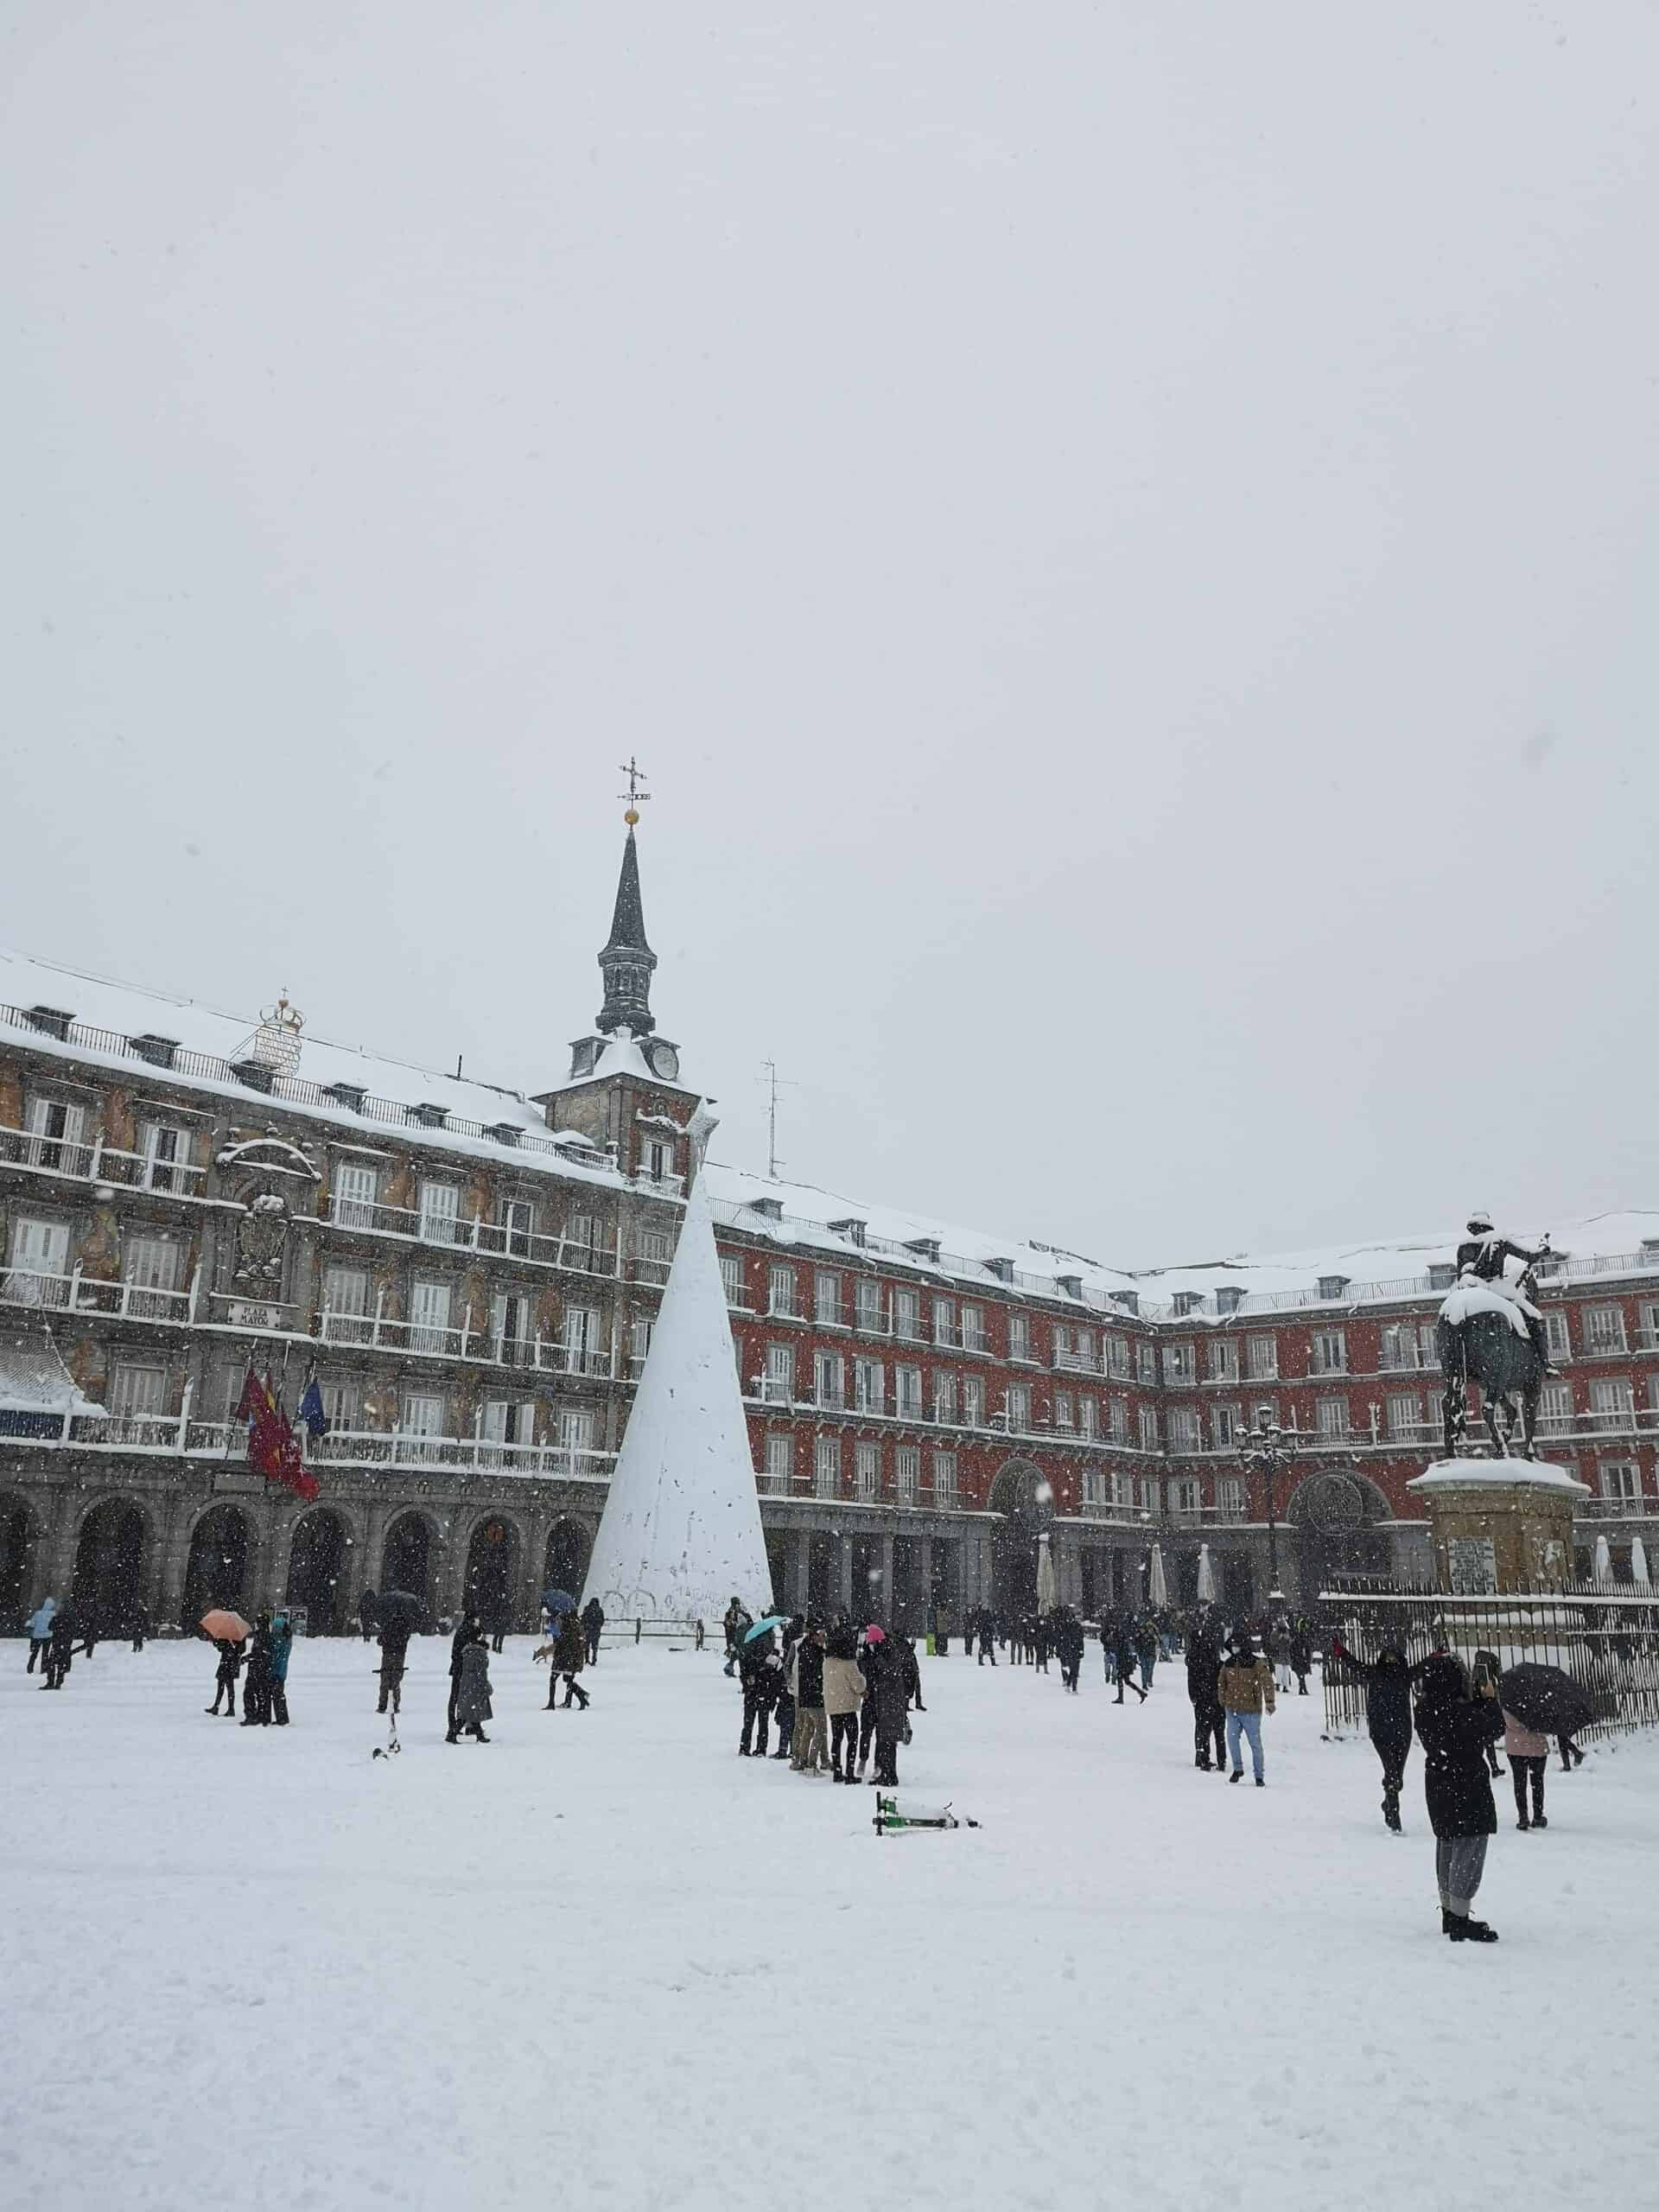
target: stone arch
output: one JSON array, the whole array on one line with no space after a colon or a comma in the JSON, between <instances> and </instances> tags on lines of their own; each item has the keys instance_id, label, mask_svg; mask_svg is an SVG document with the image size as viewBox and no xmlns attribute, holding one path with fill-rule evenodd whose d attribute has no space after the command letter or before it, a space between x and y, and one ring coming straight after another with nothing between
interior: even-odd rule
<instances>
[{"instance_id":1,"label":"stone arch","mask_svg":"<svg viewBox=\"0 0 1659 2212\"><path fill-rule=\"evenodd\" d=\"M248 1609L252 1601L258 1538L251 1516L238 1505L222 1500L209 1506L197 1518L191 1530L185 1572L182 1624L188 1630L194 1627L205 1611L214 1607L227 1606L252 1618Z\"/></svg>"},{"instance_id":2,"label":"stone arch","mask_svg":"<svg viewBox=\"0 0 1659 2212\"><path fill-rule=\"evenodd\" d=\"M479 1514L468 1539L462 1580L461 1604L466 1610L476 1612L486 1630L505 1632L513 1625L524 1553L524 1534L514 1519L504 1513L491 1511Z\"/></svg>"},{"instance_id":3,"label":"stone arch","mask_svg":"<svg viewBox=\"0 0 1659 2212\"><path fill-rule=\"evenodd\" d=\"M345 1624L343 1600L353 1535L345 1515L334 1507L316 1507L302 1515L289 1534L285 1602L291 1608L304 1609L308 1636L336 1633Z\"/></svg>"},{"instance_id":4,"label":"stone arch","mask_svg":"<svg viewBox=\"0 0 1659 2212\"><path fill-rule=\"evenodd\" d=\"M1287 1503L1286 1518L1293 1533L1298 1598L1303 1605L1312 1605L1324 1586L1344 1575L1387 1573L1392 1548L1378 1525L1394 1518L1388 1499L1378 1485L1354 1467L1315 1469L1302 1478Z\"/></svg>"},{"instance_id":5,"label":"stone arch","mask_svg":"<svg viewBox=\"0 0 1659 2212\"><path fill-rule=\"evenodd\" d=\"M69 1597L83 1628L105 1636L121 1633L143 1603L153 1548L153 1529L149 1516L137 1501L124 1495L111 1495L93 1503L83 1516L78 1532Z\"/></svg>"},{"instance_id":6,"label":"stone arch","mask_svg":"<svg viewBox=\"0 0 1659 2212\"><path fill-rule=\"evenodd\" d=\"M1038 1540L1049 1530L1054 1517L1052 1490L1047 1478L1033 1461L1018 1458L1006 1461L992 1481L988 1500L990 1510L999 1516L992 1538L992 1605L1000 1617L1019 1618L1036 1611Z\"/></svg>"},{"instance_id":7,"label":"stone arch","mask_svg":"<svg viewBox=\"0 0 1659 2212\"><path fill-rule=\"evenodd\" d=\"M0 1491L0 1633L20 1631L31 1608L30 1597L44 1535L38 1514L25 1497L12 1491Z\"/></svg>"},{"instance_id":8,"label":"stone arch","mask_svg":"<svg viewBox=\"0 0 1659 2212\"><path fill-rule=\"evenodd\" d=\"M556 1520L549 1532L544 1548L543 1587L562 1587L581 1597L594 1541L592 1529L575 1516L565 1515Z\"/></svg>"},{"instance_id":9,"label":"stone arch","mask_svg":"<svg viewBox=\"0 0 1659 2212\"><path fill-rule=\"evenodd\" d=\"M435 1601L442 1547L442 1533L433 1517L422 1509L410 1507L397 1514L388 1525L383 1541L379 1577L375 1586L382 1595L393 1589L404 1590L421 1599L430 1616L438 1611Z\"/></svg>"}]
</instances>

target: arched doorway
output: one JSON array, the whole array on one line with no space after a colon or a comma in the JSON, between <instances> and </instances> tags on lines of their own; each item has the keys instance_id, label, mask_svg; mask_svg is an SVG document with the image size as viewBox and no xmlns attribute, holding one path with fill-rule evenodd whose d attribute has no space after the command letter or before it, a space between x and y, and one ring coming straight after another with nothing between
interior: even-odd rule
<instances>
[{"instance_id":1,"label":"arched doorway","mask_svg":"<svg viewBox=\"0 0 1659 2212\"><path fill-rule=\"evenodd\" d=\"M1300 1484L1288 1503L1287 1518L1293 1529L1299 1604L1311 1608L1324 1587L1348 1574L1387 1574L1391 1559L1388 1537L1376 1525L1389 1516L1387 1501L1375 1485L1356 1472L1325 1470L1310 1475Z\"/></svg>"},{"instance_id":2,"label":"arched doorway","mask_svg":"<svg viewBox=\"0 0 1659 2212\"><path fill-rule=\"evenodd\" d=\"M147 1525L142 1510L129 1499L105 1499L88 1515L79 1536L70 1599L82 1625L105 1636L119 1633L130 1620L143 1596Z\"/></svg>"},{"instance_id":3,"label":"arched doorway","mask_svg":"<svg viewBox=\"0 0 1659 2212\"><path fill-rule=\"evenodd\" d=\"M348 1546L348 1532L340 1515L324 1508L307 1515L296 1525L291 1541L285 1599L290 1608L303 1608L306 1615L306 1633L310 1636L335 1633L341 1624L340 1598Z\"/></svg>"},{"instance_id":4,"label":"arched doorway","mask_svg":"<svg viewBox=\"0 0 1659 2212\"><path fill-rule=\"evenodd\" d=\"M990 1493L990 1510L1000 1516L993 1537L993 1609L1002 1618L1019 1618L1036 1613L1037 1607L1038 1539L1052 1524L1053 1515L1052 1491L1040 1471L1029 1461L1009 1461L996 1475Z\"/></svg>"},{"instance_id":5,"label":"arched doorway","mask_svg":"<svg viewBox=\"0 0 1659 2212\"><path fill-rule=\"evenodd\" d=\"M420 1599L429 1614L432 1611L433 1532L430 1522L419 1512L408 1511L391 1524L385 1541L379 1590L382 1594L393 1590L404 1591Z\"/></svg>"},{"instance_id":6,"label":"arched doorway","mask_svg":"<svg viewBox=\"0 0 1659 2212\"><path fill-rule=\"evenodd\" d=\"M197 1523L192 1535L187 1565L182 1622L187 1630L194 1627L208 1609L228 1606L246 1613L252 1531L245 1514L227 1503L210 1509Z\"/></svg>"},{"instance_id":7,"label":"arched doorway","mask_svg":"<svg viewBox=\"0 0 1659 2212\"><path fill-rule=\"evenodd\" d=\"M548 1536L544 1558L543 1587L566 1590L579 1596L582 1590L591 1545L589 1533L582 1523L569 1518L556 1522Z\"/></svg>"},{"instance_id":8,"label":"arched doorway","mask_svg":"<svg viewBox=\"0 0 1659 2212\"><path fill-rule=\"evenodd\" d=\"M520 1553L519 1535L512 1522L499 1516L490 1516L478 1525L469 1543L464 1581L463 1602L492 1633L507 1631L513 1624Z\"/></svg>"},{"instance_id":9,"label":"arched doorway","mask_svg":"<svg viewBox=\"0 0 1659 2212\"><path fill-rule=\"evenodd\" d=\"M0 1632L16 1632L22 1629L29 1607L37 1527L29 1509L19 1497L0 1495Z\"/></svg>"}]
</instances>

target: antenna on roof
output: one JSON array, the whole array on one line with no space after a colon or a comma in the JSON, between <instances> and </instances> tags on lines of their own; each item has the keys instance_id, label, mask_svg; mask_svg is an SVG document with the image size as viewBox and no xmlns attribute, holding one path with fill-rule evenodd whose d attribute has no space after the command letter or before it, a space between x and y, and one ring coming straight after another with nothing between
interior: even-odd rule
<instances>
[{"instance_id":1,"label":"antenna on roof","mask_svg":"<svg viewBox=\"0 0 1659 2212\"><path fill-rule=\"evenodd\" d=\"M780 1081L784 1081L784 1087L791 1087L785 1079L780 1079L774 1060L769 1059L761 1064L768 1084L769 1102L768 1111L768 1179L777 1180L780 1162L776 1150L778 1097Z\"/></svg>"}]
</instances>

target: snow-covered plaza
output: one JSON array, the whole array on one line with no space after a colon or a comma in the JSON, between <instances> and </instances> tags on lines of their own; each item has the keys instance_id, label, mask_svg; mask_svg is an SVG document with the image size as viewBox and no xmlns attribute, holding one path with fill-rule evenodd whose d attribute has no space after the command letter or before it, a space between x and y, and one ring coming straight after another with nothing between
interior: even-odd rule
<instances>
[{"instance_id":1,"label":"snow-covered plaza","mask_svg":"<svg viewBox=\"0 0 1659 2212\"><path fill-rule=\"evenodd\" d=\"M900 1762L904 1795L954 1802L980 1828L877 1840L872 1796L735 1757L740 1700L716 1651L606 1644L586 1713L543 1710L547 1677L520 1638L495 1660L491 1743L443 1743L448 1643L430 1637L411 1647L399 1758L376 1760L375 1651L346 1640L296 1646L287 1731L210 1720L213 1656L206 1644L105 1645L47 1696L11 1642L0 1681L6 2065L0 2071L0 2204L445 2208L582 2201L662 2212L866 2202L931 2206L1529 2207L1651 2202L1656 1746L1626 1739L1568 1778L1552 1765L1548 1834L1516 1835L1505 1782L1481 1906L1503 1939L1487 1950L1442 1940L1415 1749L1402 1840L1385 1832L1370 1745L1321 1741L1322 1701L1285 1698L1267 1726L1268 1788L1232 1787L1194 1769L1181 1667L1162 1668L1147 1706L1112 1704L1092 1646L1076 1699L1052 1672L925 1660L925 1711Z\"/></svg>"}]
</instances>

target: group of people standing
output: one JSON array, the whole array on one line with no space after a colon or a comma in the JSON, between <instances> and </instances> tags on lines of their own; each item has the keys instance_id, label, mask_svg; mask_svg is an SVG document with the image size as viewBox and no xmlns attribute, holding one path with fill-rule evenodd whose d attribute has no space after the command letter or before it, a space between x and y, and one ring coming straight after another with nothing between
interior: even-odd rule
<instances>
[{"instance_id":1,"label":"group of people standing","mask_svg":"<svg viewBox=\"0 0 1659 2212\"><path fill-rule=\"evenodd\" d=\"M242 1726L289 1726L286 1685L293 1638L292 1624L286 1612L259 1612L250 1637L237 1639L221 1637L214 1640L218 1658L213 1702L205 1711L210 1715L236 1718L237 1685L245 1665L246 1679L243 1686Z\"/></svg>"},{"instance_id":2,"label":"group of people standing","mask_svg":"<svg viewBox=\"0 0 1659 2212\"><path fill-rule=\"evenodd\" d=\"M874 1754L874 1783L896 1787L898 1748L911 1738L910 1709L924 1710L918 1664L912 1640L873 1622L861 1628L844 1614L827 1624L810 1615L756 1624L735 1598L725 1618L728 1673L735 1668L744 1696L739 1757L766 1757L774 1718L779 1745L770 1755L801 1775L828 1772L835 1783L855 1785L867 1777Z\"/></svg>"}]
</instances>

